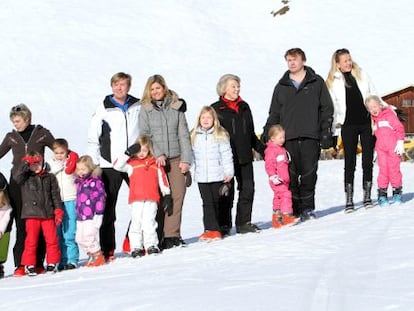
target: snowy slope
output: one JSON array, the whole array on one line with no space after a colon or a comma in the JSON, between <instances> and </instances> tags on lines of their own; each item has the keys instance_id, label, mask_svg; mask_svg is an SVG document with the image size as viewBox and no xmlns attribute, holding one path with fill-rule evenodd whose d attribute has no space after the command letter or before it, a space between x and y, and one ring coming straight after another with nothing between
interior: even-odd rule
<instances>
[{"instance_id":1,"label":"snowy slope","mask_svg":"<svg viewBox=\"0 0 414 311\"><path fill-rule=\"evenodd\" d=\"M351 215L342 212L344 198L341 179L335 174L342 172L342 161L320 161L319 178L317 192L318 219L294 226L277 230L270 228L272 193L267 185L262 162L255 162L256 190L253 219L263 230L259 234L234 235L218 242L206 243L196 242L203 228L199 195L197 187L190 187L185 200L183 220L183 236L190 245L186 248L168 250L157 256L133 259L118 253L119 258L111 264L97 268L85 268L49 275L19 278L9 277L0 282L0 310L43 310L47 309L78 310L85 308L96 310L204 310L370 310L411 310L414 302L414 252L411 246L414 239L412 224L414 220L413 201L414 174L411 163L403 163L404 183L406 191L404 195L405 204L400 207L361 209ZM128 214L124 204L118 210L117 233L118 241L122 241L122 236L127 225ZM355 200L359 203L363 191L356 186ZM119 202L126 202L126 195L124 191ZM361 173L358 168L356 181L361 179ZM7 265L8 271L13 271L9 260Z\"/></svg>"},{"instance_id":2,"label":"snowy slope","mask_svg":"<svg viewBox=\"0 0 414 311\"><path fill-rule=\"evenodd\" d=\"M414 54L412 19L414 8L409 0L391 1L315 1L293 0L288 14L274 18L269 13L283 5L278 1L161 0L143 1L123 0L115 1L52 1L5 0L0 3L0 65L1 137L12 128L8 115L10 108L23 101L33 110L33 121L49 128L56 137L67 137L72 148L82 154L86 151L86 133L91 114L96 106L110 90L109 79L114 72L125 71L133 75L132 94L140 98L147 77L155 73L163 74L170 86L188 101L188 122L192 126L200 107L216 100L215 86L222 73L236 73L242 78L242 96L252 107L258 134L265 122L274 85L287 68L282 55L289 48L299 46L308 54L308 64L324 77L328 72L331 54L338 48L347 47L361 66L368 71L381 94L412 83L412 64L409 57ZM11 277L0 281L0 310L43 310L48 309L77 310L81 308L108 310L276 310L411 310L414 302L413 221L413 171L411 163L403 163L405 205L386 209L361 210L351 215L343 215L343 161L320 162L317 194L318 220L277 231L270 228L272 194L267 184L262 162L255 163L256 185L253 220L264 229L260 234L234 235L222 241L209 244L195 242L202 231L201 201L195 184L188 191L184 207L182 235L190 245L185 249L168 250L159 256L135 260L121 257L111 264L97 269L81 269L51 275L17 279ZM124 187L119 199L117 230L119 247L129 218ZM7 174L11 157L0 159L0 170ZM11 247L5 273L10 274L14 271ZM357 182L355 199L363 197ZM361 173L358 168L356 180L361 181Z\"/></svg>"}]
</instances>

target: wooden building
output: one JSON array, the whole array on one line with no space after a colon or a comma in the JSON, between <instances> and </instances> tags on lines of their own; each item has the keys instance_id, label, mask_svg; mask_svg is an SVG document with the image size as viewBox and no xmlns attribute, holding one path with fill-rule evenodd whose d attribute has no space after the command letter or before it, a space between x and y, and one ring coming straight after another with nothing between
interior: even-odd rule
<instances>
[{"instance_id":1,"label":"wooden building","mask_svg":"<svg viewBox=\"0 0 414 311\"><path fill-rule=\"evenodd\" d=\"M389 104L393 105L398 108L399 108L407 114L407 121L403 122L405 129L406 135L414 135L414 85L411 85L392 92L383 96L382 95L382 99Z\"/></svg>"}]
</instances>

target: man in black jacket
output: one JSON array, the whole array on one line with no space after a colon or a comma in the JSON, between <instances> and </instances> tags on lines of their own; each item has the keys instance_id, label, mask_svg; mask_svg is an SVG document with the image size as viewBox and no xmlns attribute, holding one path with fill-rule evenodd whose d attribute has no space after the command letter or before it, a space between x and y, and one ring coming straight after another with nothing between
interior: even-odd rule
<instances>
[{"instance_id":1,"label":"man in black jacket","mask_svg":"<svg viewBox=\"0 0 414 311\"><path fill-rule=\"evenodd\" d=\"M305 53L299 48L292 48L285 53L288 69L275 87L269 112L269 116L265 126L262 140L267 141L267 131L271 125L280 124L284 127L286 135L285 147L290 154L291 160L289 171L291 179L290 186L292 193L293 206L294 214L304 220L315 217L315 205L314 198L320 148L327 149L333 145L331 130L333 115L333 104L324 80L309 67L305 66L306 60Z\"/></svg>"}]
</instances>

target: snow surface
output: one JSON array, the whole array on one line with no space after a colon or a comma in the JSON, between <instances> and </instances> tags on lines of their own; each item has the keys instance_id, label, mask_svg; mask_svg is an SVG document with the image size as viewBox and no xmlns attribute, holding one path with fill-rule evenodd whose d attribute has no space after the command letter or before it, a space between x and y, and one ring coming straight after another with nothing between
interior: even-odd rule
<instances>
[{"instance_id":1,"label":"snow surface","mask_svg":"<svg viewBox=\"0 0 414 311\"><path fill-rule=\"evenodd\" d=\"M72 148L81 154L86 152L86 132L92 112L110 90L109 80L113 73L124 70L133 76L132 94L140 98L147 78L156 72L164 75L171 89L176 90L188 103L187 121L192 126L200 107L216 101L215 84L223 73L237 73L242 79L241 96L251 105L258 134L265 122L274 85L287 68L282 54L289 48L299 46L305 50L309 65L326 78L332 53L338 48L349 47L354 58L371 76L380 94L412 84L413 66L409 56L414 54L413 6L411 1L323 0L315 1L293 0L286 15L273 18L269 13L283 5L278 1L161 0L143 1L126 0L52 1L5 0L0 2L0 62L1 98L0 133L4 134L12 128L8 115L10 108L21 102L28 104L33 113L33 122L49 128L56 137L67 137ZM130 259L119 252L128 221L127 190L123 187L119 198L117 227L118 260L96 270L86 268L49 275L0 280L0 310L79 310L83 308L94 310L303 310L412 310L414 302L413 205L414 172L411 163L403 163L405 204L399 207L363 209L347 216L343 212L343 161L320 161L316 200L318 219L297 226L275 230L270 227L272 194L268 185L262 162L255 162L256 190L252 220L264 230L258 234L237 235L209 244L196 242L202 231L201 202L196 184L188 189L184 207L182 234L189 247L164 251L160 256ZM355 200L362 203L361 174L359 166L356 173ZM6 174L10 168L11 154L0 160L0 170ZM6 267L8 276L14 271L11 246Z\"/></svg>"}]
</instances>

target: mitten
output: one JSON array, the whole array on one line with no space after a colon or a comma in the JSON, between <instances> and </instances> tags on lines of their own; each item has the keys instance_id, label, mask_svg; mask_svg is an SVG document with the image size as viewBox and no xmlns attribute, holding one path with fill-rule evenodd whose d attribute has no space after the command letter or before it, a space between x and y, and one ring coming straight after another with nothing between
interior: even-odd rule
<instances>
[{"instance_id":1,"label":"mitten","mask_svg":"<svg viewBox=\"0 0 414 311\"><path fill-rule=\"evenodd\" d=\"M77 153L72 151L70 151L68 155L68 159L66 161L66 166L65 173L69 175L73 174L76 168L76 163L79 157Z\"/></svg>"},{"instance_id":2,"label":"mitten","mask_svg":"<svg viewBox=\"0 0 414 311\"><path fill-rule=\"evenodd\" d=\"M184 174L186 187L190 187L192 183L192 177L190 171L188 171Z\"/></svg>"},{"instance_id":3,"label":"mitten","mask_svg":"<svg viewBox=\"0 0 414 311\"><path fill-rule=\"evenodd\" d=\"M404 150L404 141L402 140L398 140L396 146L394 150L395 153L401 156L402 154L403 156Z\"/></svg>"},{"instance_id":4,"label":"mitten","mask_svg":"<svg viewBox=\"0 0 414 311\"><path fill-rule=\"evenodd\" d=\"M93 218L93 223L95 228L98 229L100 228L102 223L103 217L103 215L101 214L95 214Z\"/></svg>"},{"instance_id":5,"label":"mitten","mask_svg":"<svg viewBox=\"0 0 414 311\"><path fill-rule=\"evenodd\" d=\"M60 208L56 208L54 211L54 216L55 224L58 226L62 224L64 214L64 210Z\"/></svg>"},{"instance_id":6,"label":"mitten","mask_svg":"<svg viewBox=\"0 0 414 311\"><path fill-rule=\"evenodd\" d=\"M125 154L129 156L130 157L131 157L137 153L140 152L141 147L140 144L136 143L134 144L129 147L128 148L125 152Z\"/></svg>"},{"instance_id":7,"label":"mitten","mask_svg":"<svg viewBox=\"0 0 414 311\"><path fill-rule=\"evenodd\" d=\"M333 139L331 131L328 129L326 130L324 130L321 135L320 144L322 149L328 149L332 147L333 147Z\"/></svg>"},{"instance_id":8,"label":"mitten","mask_svg":"<svg viewBox=\"0 0 414 311\"><path fill-rule=\"evenodd\" d=\"M273 175L269 177L269 179L274 185L278 185L284 182L283 181L278 175Z\"/></svg>"},{"instance_id":9,"label":"mitten","mask_svg":"<svg viewBox=\"0 0 414 311\"><path fill-rule=\"evenodd\" d=\"M218 192L219 190L219 196L224 197L222 196L226 197L229 196L231 187L231 183L222 183L220 186Z\"/></svg>"},{"instance_id":10,"label":"mitten","mask_svg":"<svg viewBox=\"0 0 414 311\"><path fill-rule=\"evenodd\" d=\"M162 200L162 207L165 213L169 216L171 216L173 212L173 204L171 195L165 195Z\"/></svg>"}]
</instances>

